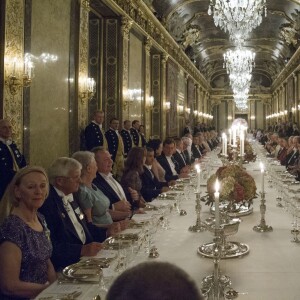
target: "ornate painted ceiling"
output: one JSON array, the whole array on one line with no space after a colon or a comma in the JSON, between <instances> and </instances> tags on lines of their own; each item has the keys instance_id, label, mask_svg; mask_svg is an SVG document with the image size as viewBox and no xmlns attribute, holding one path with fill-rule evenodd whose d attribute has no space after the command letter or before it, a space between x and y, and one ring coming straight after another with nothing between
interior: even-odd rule
<instances>
[{"instance_id":1,"label":"ornate painted ceiling","mask_svg":"<svg viewBox=\"0 0 300 300\"><path fill-rule=\"evenodd\" d=\"M223 67L223 54L229 49L234 47L233 43L229 41L229 36L214 25L213 16L208 15L209 0L144 0L164 26L193 62L210 83L212 87L219 88L224 88L228 81L226 71ZM300 45L300 0L267 0L267 17L264 17L261 25L252 32L250 38L246 40L244 46L256 52L255 67L253 71L252 87L258 86L267 88L271 86L273 82Z\"/></svg>"}]
</instances>

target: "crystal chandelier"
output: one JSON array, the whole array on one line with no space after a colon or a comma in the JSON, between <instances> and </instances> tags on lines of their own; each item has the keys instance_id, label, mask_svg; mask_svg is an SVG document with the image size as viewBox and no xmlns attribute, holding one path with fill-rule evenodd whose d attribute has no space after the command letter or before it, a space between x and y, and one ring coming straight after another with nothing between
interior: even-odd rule
<instances>
[{"instance_id":1,"label":"crystal chandelier","mask_svg":"<svg viewBox=\"0 0 300 300\"><path fill-rule=\"evenodd\" d=\"M250 32L261 24L264 13L265 17L267 12L266 4L266 0L210 0L210 6L209 4L208 14L213 16L215 25L220 28L226 32L228 32L231 39L239 44L243 43L244 39L248 37Z\"/></svg>"},{"instance_id":2,"label":"crystal chandelier","mask_svg":"<svg viewBox=\"0 0 300 300\"><path fill-rule=\"evenodd\" d=\"M255 53L249 50L244 49L239 47L235 50L230 50L228 51L223 55L224 59L224 67L226 67L227 73L228 74L234 74L239 77L239 74L251 74L253 68L255 64L254 62L255 58Z\"/></svg>"}]
</instances>

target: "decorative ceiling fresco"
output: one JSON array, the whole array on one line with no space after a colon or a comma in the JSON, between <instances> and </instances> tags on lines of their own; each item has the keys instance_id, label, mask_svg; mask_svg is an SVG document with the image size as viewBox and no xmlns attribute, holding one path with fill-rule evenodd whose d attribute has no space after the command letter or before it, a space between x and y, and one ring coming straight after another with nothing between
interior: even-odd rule
<instances>
[{"instance_id":1,"label":"decorative ceiling fresco","mask_svg":"<svg viewBox=\"0 0 300 300\"><path fill-rule=\"evenodd\" d=\"M214 24L213 16L208 15L209 0L143 0L152 10L156 16L189 57L195 65L211 84L212 87L219 88L229 88L228 78L224 66L223 54L228 50L234 47L234 44L229 40L229 36ZM263 18L261 25L253 30L249 38L245 40L244 47L256 52L255 66L253 70L253 75L251 85L252 88L259 87L262 89L270 87L273 82L300 45L300 0L266 0L267 16Z\"/></svg>"}]
</instances>

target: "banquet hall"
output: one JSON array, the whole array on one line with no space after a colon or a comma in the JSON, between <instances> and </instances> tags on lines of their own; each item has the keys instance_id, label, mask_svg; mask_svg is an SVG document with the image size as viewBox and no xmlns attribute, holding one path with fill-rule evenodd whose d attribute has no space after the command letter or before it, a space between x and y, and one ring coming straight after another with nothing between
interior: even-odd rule
<instances>
[{"instance_id":1,"label":"banquet hall","mask_svg":"<svg viewBox=\"0 0 300 300\"><path fill-rule=\"evenodd\" d=\"M95 111L104 111L103 129L108 130L112 119L118 120L121 128L125 120L138 120L144 127L145 140L181 137L187 125L192 131L199 125L216 130L220 136L230 128L236 119L244 119L250 138L255 131L276 131L279 125L300 124L300 0L223 1L219 0L1 0L0 5L0 118L9 120L12 126L13 139L29 165L41 166L47 169L56 158L71 157L76 151L85 150L84 131L92 119ZM233 281L240 283L240 291L251 290L243 299L270 299L267 289L272 289L272 299L296 299L300 291L295 279L299 278L297 251L298 244L290 244L291 216L275 207L276 190L266 183L266 192L271 194L274 201L269 211L275 214L270 219L275 232L259 235L252 232L252 226L258 223L260 218L259 198L254 207L255 218L245 220L242 225L250 225L248 232L244 226L238 240L251 244L249 240L254 241L250 253L251 261L241 260L243 266L235 272L236 264L229 260L224 264L224 270L233 275ZM194 199L189 205L188 219L178 218L182 235L176 244L184 252L184 247L178 242L185 240L195 252L200 242L182 234L195 221ZM191 275L200 277L212 269L212 263L206 260L201 275L197 276L192 261L179 260L178 265L192 269ZM280 250L273 262L263 250L263 236L269 247ZM279 283L285 279L285 289L290 290L286 297L279 295ZM261 180L260 173L255 173L259 167L249 167L257 183ZM178 237L172 232L171 236L166 236L161 246ZM255 292L257 281L263 282L266 277L266 289L261 285ZM288 256L287 261L281 261L278 267L272 263ZM229 2L241 5L237 10L232 9ZM245 274L250 275L246 281L239 281ZM162 250L161 255L169 255L167 250ZM200 241L205 242L209 240L207 235Z\"/></svg>"},{"instance_id":2,"label":"banquet hall","mask_svg":"<svg viewBox=\"0 0 300 300\"><path fill-rule=\"evenodd\" d=\"M73 0L60 1L40 0L1 0L0 71L0 118L8 118L12 123L15 140L29 162L47 167L57 157L72 154L80 148L80 137L83 129L90 121L92 112L97 109L105 111L105 129L113 116L121 121L138 119L145 127L145 138L155 137L180 136L187 120L192 127L203 122L216 127L219 131L230 127L233 120L240 117L247 121L250 129L265 129L279 122L299 122L299 95L300 91L299 64L299 2L295 0L265 1L264 13L259 12L262 19L260 25L253 29L243 42L243 47L255 54L250 87L247 100L247 108L237 108L223 57L226 51L234 50L236 44L223 29L215 25L213 15L208 14L209 7L217 1L199 0L195 1L123 0L114 1L86 0L79 1Z\"/></svg>"}]
</instances>

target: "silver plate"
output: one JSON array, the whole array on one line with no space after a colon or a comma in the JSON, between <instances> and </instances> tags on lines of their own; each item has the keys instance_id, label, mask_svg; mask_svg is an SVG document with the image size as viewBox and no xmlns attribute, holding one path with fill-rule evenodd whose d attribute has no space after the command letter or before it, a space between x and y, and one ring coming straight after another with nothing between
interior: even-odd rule
<instances>
[{"instance_id":1,"label":"silver plate","mask_svg":"<svg viewBox=\"0 0 300 300\"><path fill-rule=\"evenodd\" d=\"M101 267L93 262L84 261L66 267L63 269L62 274L66 277L70 279L84 280L88 280L95 279L95 281L98 281L100 276L102 275L102 271Z\"/></svg>"},{"instance_id":2,"label":"silver plate","mask_svg":"<svg viewBox=\"0 0 300 300\"><path fill-rule=\"evenodd\" d=\"M252 213L253 211L253 207L249 207L245 205L240 205L239 208L233 211L231 211L227 212L227 215L231 217L239 217L248 215ZM220 203L220 210L226 210L228 203L222 203L224 202ZM210 210L213 215L215 211L215 209L214 204Z\"/></svg>"},{"instance_id":3,"label":"silver plate","mask_svg":"<svg viewBox=\"0 0 300 300\"><path fill-rule=\"evenodd\" d=\"M246 244L241 243L237 242L233 242L229 241L231 242L226 242L225 246L222 252L221 258L223 259L236 258L241 257L249 253L250 247ZM197 251L199 255L209 258L214 258L213 251L214 248L216 247L214 242L210 242L212 243L207 243L200 246Z\"/></svg>"}]
</instances>

